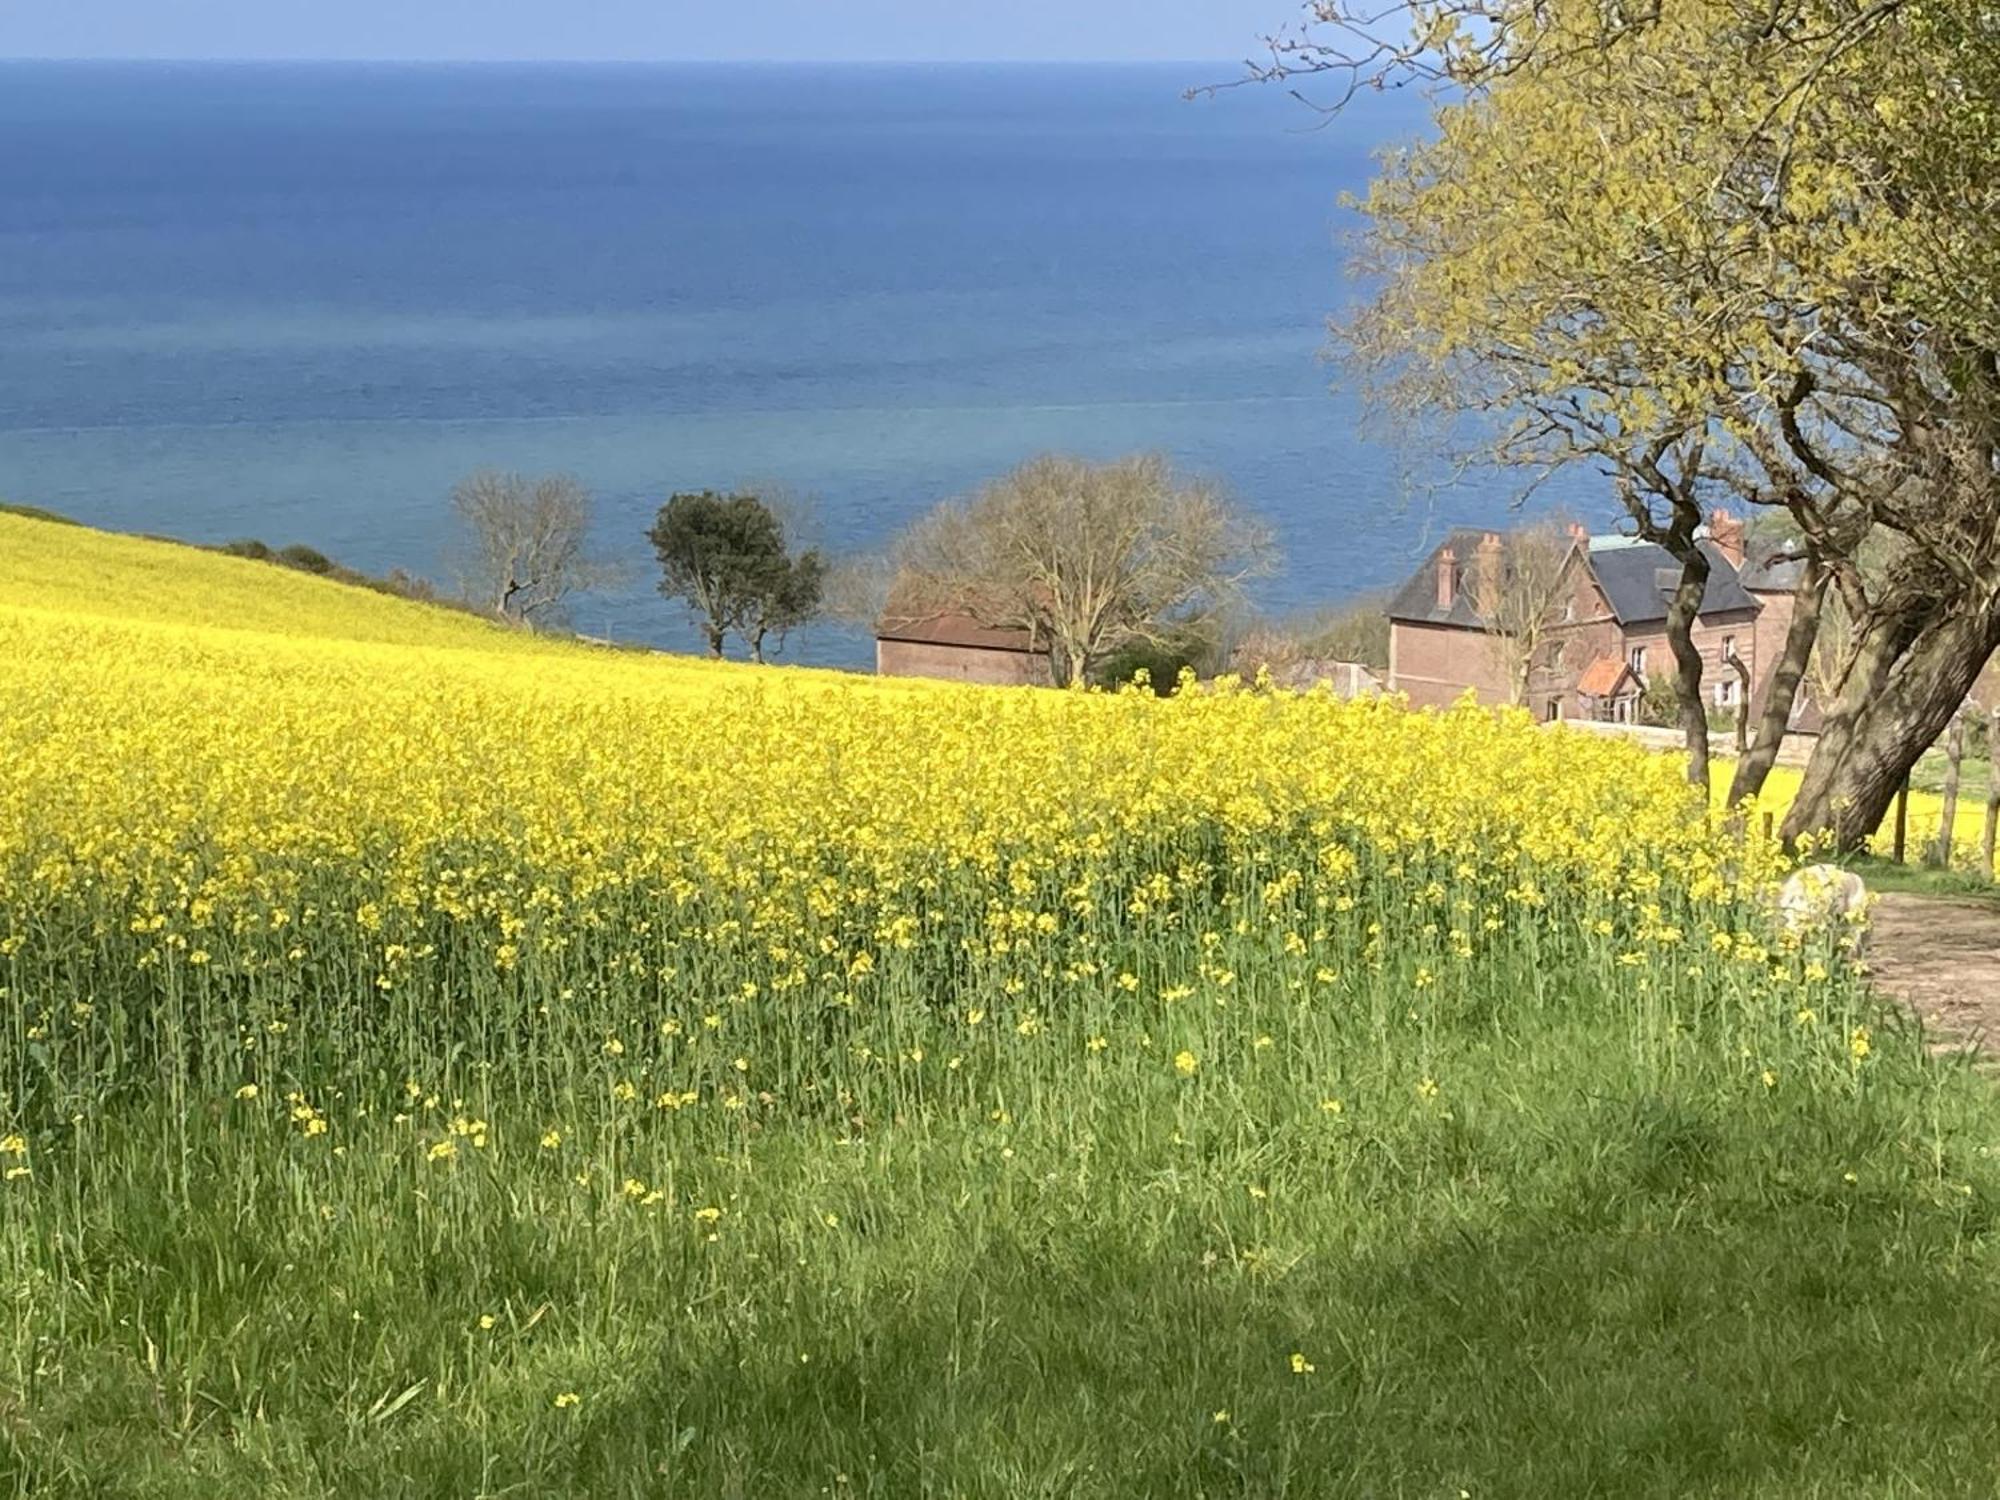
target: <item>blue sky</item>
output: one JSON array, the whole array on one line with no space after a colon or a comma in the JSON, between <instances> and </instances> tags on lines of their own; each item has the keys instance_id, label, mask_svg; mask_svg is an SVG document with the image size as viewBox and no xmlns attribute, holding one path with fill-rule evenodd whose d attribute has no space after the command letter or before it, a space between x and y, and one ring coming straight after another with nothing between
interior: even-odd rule
<instances>
[{"instance_id":1,"label":"blue sky","mask_svg":"<svg viewBox=\"0 0 2000 1500\"><path fill-rule=\"evenodd\" d=\"M1235 60L1258 52L1258 39L1296 19L1301 0L16 0L0 5L0 56L169 58L751 60Z\"/></svg>"}]
</instances>

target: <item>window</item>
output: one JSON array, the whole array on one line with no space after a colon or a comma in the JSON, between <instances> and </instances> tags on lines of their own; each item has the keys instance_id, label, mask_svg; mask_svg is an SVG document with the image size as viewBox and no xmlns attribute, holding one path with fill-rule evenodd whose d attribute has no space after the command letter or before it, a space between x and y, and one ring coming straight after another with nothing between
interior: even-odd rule
<instances>
[{"instance_id":1,"label":"window","mask_svg":"<svg viewBox=\"0 0 2000 1500\"><path fill-rule=\"evenodd\" d=\"M1738 703L1740 683L1733 677L1716 681L1714 692L1714 700L1719 707L1733 707Z\"/></svg>"},{"instance_id":2,"label":"window","mask_svg":"<svg viewBox=\"0 0 2000 1500\"><path fill-rule=\"evenodd\" d=\"M1735 639L1732 634L1722 637L1720 659L1724 664L1728 664L1736 654L1735 647Z\"/></svg>"},{"instance_id":3,"label":"window","mask_svg":"<svg viewBox=\"0 0 2000 1500\"><path fill-rule=\"evenodd\" d=\"M1561 697L1551 697L1545 706L1544 717L1546 722L1556 722L1561 720L1563 716L1563 707Z\"/></svg>"},{"instance_id":4,"label":"window","mask_svg":"<svg viewBox=\"0 0 2000 1500\"><path fill-rule=\"evenodd\" d=\"M1646 675L1646 660L1647 654L1645 646L1634 646L1630 649L1629 662L1633 673L1642 678Z\"/></svg>"}]
</instances>

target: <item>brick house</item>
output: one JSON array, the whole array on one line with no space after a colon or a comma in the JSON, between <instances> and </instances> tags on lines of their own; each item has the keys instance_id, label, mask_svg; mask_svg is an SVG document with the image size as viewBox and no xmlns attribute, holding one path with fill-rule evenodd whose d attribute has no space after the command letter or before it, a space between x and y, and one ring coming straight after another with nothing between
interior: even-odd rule
<instances>
[{"instance_id":1,"label":"brick house","mask_svg":"<svg viewBox=\"0 0 2000 1500\"><path fill-rule=\"evenodd\" d=\"M1675 670L1666 636L1667 601L1681 570L1665 548L1619 536L1591 536L1574 527L1572 544L1546 626L1547 645L1530 668L1525 706L1539 719L1635 720L1646 680L1654 672ZM1484 702L1505 703L1510 696L1506 658L1483 620L1480 604L1506 585L1507 542L1501 533L1461 529L1452 532L1396 593L1387 611L1390 624L1389 687L1419 706L1443 706L1470 689ZM1754 561L1747 557L1743 522L1720 510L1711 515L1700 543L1712 568L1692 636L1704 659L1704 691L1720 709L1740 708L1741 679L1728 661L1739 658L1749 671L1753 712L1784 645L1801 564L1782 551L1767 551Z\"/></svg>"},{"instance_id":2,"label":"brick house","mask_svg":"<svg viewBox=\"0 0 2000 1500\"><path fill-rule=\"evenodd\" d=\"M892 605L876 626L876 668L878 675L926 677L996 685L1051 685L1053 676L1048 649L1037 645L1025 630L988 627L964 611L904 611Z\"/></svg>"}]
</instances>

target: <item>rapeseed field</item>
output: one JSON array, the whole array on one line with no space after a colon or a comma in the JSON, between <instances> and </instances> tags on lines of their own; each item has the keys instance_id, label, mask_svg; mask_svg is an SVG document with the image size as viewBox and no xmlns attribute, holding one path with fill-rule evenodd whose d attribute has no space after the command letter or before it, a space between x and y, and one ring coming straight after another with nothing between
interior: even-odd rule
<instances>
[{"instance_id":1,"label":"rapeseed field","mask_svg":"<svg viewBox=\"0 0 2000 1500\"><path fill-rule=\"evenodd\" d=\"M1243 688L1104 695L950 687L700 663L549 642L257 564L0 515L0 1387L0 1465L20 1495L1428 1495L1917 1493L2000 1477L1984 1424L2000 1386L1974 1330L2000 1308L1991 1234L2000 1121L1985 1085L1872 999L1846 930L1788 939L1770 920L1779 851L1691 802L1671 760L1466 707L1438 715Z\"/></svg>"}]
</instances>

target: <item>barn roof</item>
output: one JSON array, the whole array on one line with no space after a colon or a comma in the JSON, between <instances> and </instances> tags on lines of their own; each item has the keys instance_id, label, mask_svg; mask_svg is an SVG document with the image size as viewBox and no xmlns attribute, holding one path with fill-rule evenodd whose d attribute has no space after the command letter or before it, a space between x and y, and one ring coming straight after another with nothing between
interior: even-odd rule
<instances>
[{"instance_id":1,"label":"barn roof","mask_svg":"<svg viewBox=\"0 0 2000 1500\"><path fill-rule=\"evenodd\" d=\"M878 621L875 632L876 639L935 645L1039 654L1029 633L1021 629L986 626L966 612L945 610L915 614L886 614Z\"/></svg>"}]
</instances>

